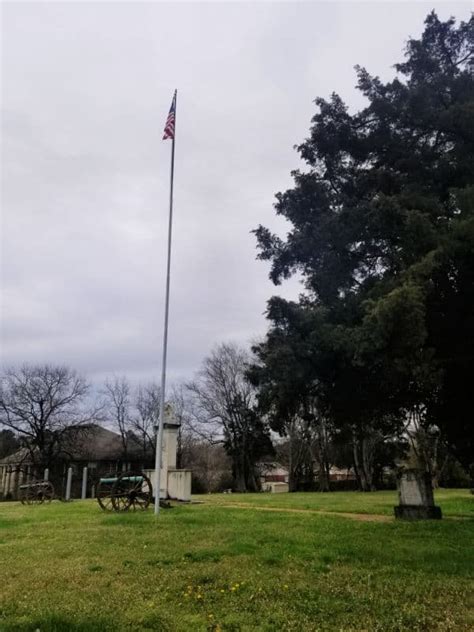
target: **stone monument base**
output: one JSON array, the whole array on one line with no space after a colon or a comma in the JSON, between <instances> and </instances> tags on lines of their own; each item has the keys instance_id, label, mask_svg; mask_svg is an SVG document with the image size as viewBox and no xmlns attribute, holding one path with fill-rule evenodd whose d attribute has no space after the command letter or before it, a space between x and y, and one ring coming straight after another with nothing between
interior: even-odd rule
<instances>
[{"instance_id":1,"label":"stone monument base","mask_svg":"<svg viewBox=\"0 0 474 632\"><path fill-rule=\"evenodd\" d=\"M441 508L434 505L430 506L416 505L400 505L394 507L395 516L397 519L414 520L442 519L442 515Z\"/></svg>"},{"instance_id":2,"label":"stone monument base","mask_svg":"<svg viewBox=\"0 0 474 632\"><path fill-rule=\"evenodd\" d=\"M434 505L434 500L431 479L428 473L415 469L404 469L399 472L398 482L399 496L399 505L393 508L397 519L416 520L441 519L442 515L440 507Z\"/></svg>"}]
</instances>

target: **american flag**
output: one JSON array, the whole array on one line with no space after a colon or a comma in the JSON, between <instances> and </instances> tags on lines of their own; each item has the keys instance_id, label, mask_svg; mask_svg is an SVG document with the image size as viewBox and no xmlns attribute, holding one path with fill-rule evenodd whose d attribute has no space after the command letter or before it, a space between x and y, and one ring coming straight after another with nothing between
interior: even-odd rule
<instances>
[{"instance_id":1,"label":"american flag","mask_svg":"<svg viewBox=\"0 0 474 632\"><path fill-rule=\"evenodd\" d=\"M166 122L164 130L163 140L170 138L170 139L174 139L175 133L175 126L176 104L176 91L175 91L169 113Z\"/></svg>"}]
</instances>

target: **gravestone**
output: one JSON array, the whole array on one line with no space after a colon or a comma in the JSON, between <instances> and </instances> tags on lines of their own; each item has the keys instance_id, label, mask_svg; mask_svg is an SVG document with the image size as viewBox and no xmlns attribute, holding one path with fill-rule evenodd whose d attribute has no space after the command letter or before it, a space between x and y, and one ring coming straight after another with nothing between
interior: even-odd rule
<instances>
[{"instance_id":1,"label":"gravestone","mask_svg":"<svg viewBox=\"0 0 474 632\"><path fill-rule=\"evenodd\" d=\"M408 469L401 472L398 478L399 501L399 505L394 508L396 518L411 520L428 519L442 519L442 514L441 509L434 504L433 490L430 476L426 472L414 469Z\"/></svg>"}]
</instances>

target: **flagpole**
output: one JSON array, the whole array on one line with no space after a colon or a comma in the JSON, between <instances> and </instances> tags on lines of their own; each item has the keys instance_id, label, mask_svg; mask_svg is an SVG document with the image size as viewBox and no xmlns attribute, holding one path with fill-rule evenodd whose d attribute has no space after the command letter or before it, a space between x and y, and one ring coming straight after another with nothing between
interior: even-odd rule
<instances>
[{"instance_id":1,"label":"flagpole","mask_svg":"<svg viewBox=\"0 0 474 632\"><path fill-rule=\"evenodd\" d=\"M169 213L168 236L167 267L166 285L165 306L162 363L161 387L160 396L160 411L158 431L156 435L155 476L155 496L154 513L158 517L160 509L160 487L163 433L165 408L166 371L167 355L168 333L170 280L172 233L173 203L174 168L175 150L175 142L176 132L174 131L172 139L170 181ZM175 112L175 129L176 131L176 119L177 89L174 96Z\"/></svg>"}]
</instances>

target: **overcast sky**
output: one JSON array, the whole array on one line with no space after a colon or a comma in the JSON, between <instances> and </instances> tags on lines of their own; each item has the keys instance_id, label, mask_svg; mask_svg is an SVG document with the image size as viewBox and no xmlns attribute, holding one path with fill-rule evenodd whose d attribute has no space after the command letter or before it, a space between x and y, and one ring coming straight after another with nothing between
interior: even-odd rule
<instances>
[{"instance_id":1,"label":"overcast sky","mask_svg":"<svg viewBox=\"0 0 474 632\"><path fill-rule=\"evenodd\" d=\"M292 146L307 135L316 97L338 92L353 109L364 103L355 89L354 64L366 66L370 72L389 80L407 37L420 35L425 14L434 6L441 17L469 18L469 2L400 3L173 3L2 3L2 26L1 351L3 364L47 362L67 363L98 382L108 374L127 374L134 379L158 379L160 373L171 143L160 140L174 88L178 88L174 231L169 353L170 380L189 378L215 343L232 340L244 344L265 332L264 306L273 293L295 298L301 288L295 280L275 289L268 279L268 264L256 260L255 237L249 232L261 223L283 234L288 227L273 212L274 193L291 185L290 171L301 165Z\"/></svg>"}]
</instances>

